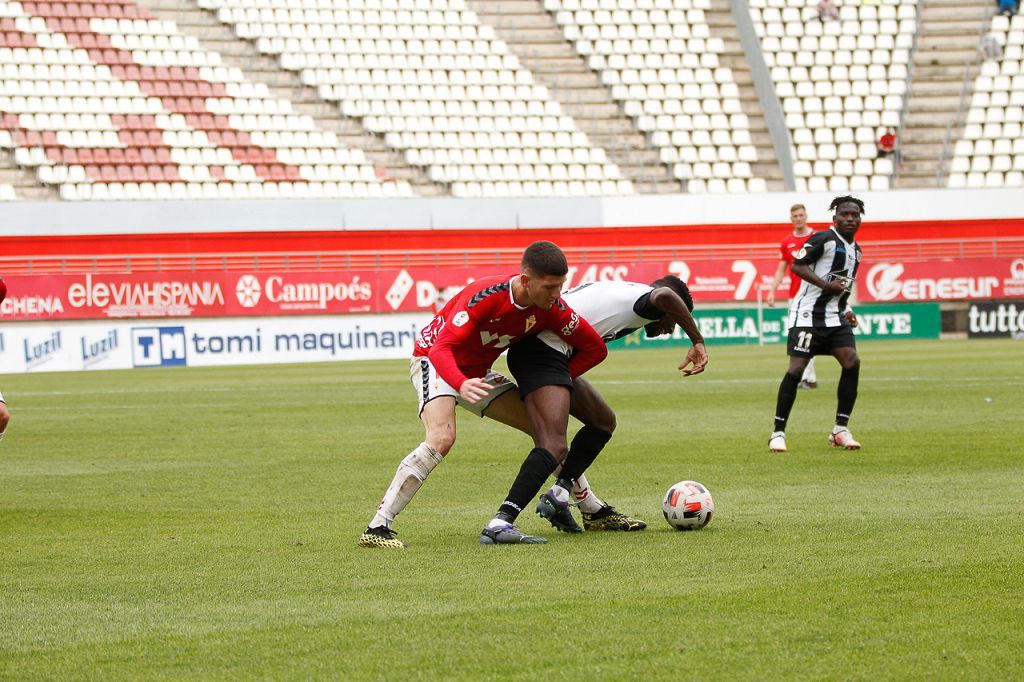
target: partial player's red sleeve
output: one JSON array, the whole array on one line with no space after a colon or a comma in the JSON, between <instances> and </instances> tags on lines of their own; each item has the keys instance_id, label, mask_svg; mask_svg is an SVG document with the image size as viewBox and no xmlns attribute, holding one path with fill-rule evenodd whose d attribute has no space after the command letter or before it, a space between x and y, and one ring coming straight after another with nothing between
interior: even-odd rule
<instances>
[{"instance_id":1,"label":"partial player's red sleeve","mask_svg":"<svg viewBox=\"0 0 1024 682\"><path fill-rule=\"evenodd\" d=\"M428 358L440 376L451 386L458 391L464 381L468 378L459 366L459 348L465 344L472 334L478 333L477 320L486 317L490 306L488 300L474 307L472 314L465 309L453 310L451 318L447 320L428 353ZM462 324L458 323L460 319L464 320Z\"/></svg>"},{"instance_id":2,"label":"partial player's red sleeve","mask_svg":"<svg viewBox=\"0 0 1024 682\"><path fill-rule=\"evenodd\" d=\"M576 349L569 361L569 374L574 378L581 375L604 360L608 353L607 347L602 339L589 323L574 311L567 307L561 318L564 323L562 327L554 330Z\"/></svg>"}]
</instances>

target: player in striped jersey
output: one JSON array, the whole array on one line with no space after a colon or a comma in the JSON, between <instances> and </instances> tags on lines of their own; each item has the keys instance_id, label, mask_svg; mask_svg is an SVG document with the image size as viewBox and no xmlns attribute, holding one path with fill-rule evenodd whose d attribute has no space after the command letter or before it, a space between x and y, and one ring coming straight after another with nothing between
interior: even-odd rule
<instances>
[{"instance_id":1,"label":"player in striped jersey","mask_svg":"<svg viewBox=\"0 0 1024 682\"><path fill-rule=\"evenodd\" d=\"M829 445L855 450L861 447L849 431L848 424L857 395L860 364L852 328L857 326L857 317L847 304L861 259L861 250L854 240L864 213L864 203L851 195L834 198L829 208L835 212L831 229L813 234L793 259L792 271L804 281L790 304L788 345L789 367L779 387L773 431L768 442L771 452L786 452L785 428L797 394L797 386L810 358L823 353L833 354L842 368L837 393L838 401L835 425L828 439Z\"/></svg>"},{"instance_id":2,"label":"player in striped jersey","mask_svg":"<svg viewBox=\"0 0 1024 682\"><path fill-rule=\"evenodd\" d=\"M582 377L573 379L569 370L573 349L554 334L544 331L509 348L508 365L517 382L536 449L551 453L564 463L553 486L541 496L536 511L560 531L573 533L582 531L570 511L570 494L582 512L585 530L637 531L647 527L645 522L629 517L598 498L589 487L584 473L613 435L616 424L615 414L597 390ZM693 343L679 367L685 377L703 372L708 361L704 339L690 313L694 303L687 287L678 277L668 275L650 285L623 281L587 282L564 293L565 301L584 317L607 342L643 328L649 338L672 333L678 324ZM528 456L495 516L481 534L481 544L500 544L494 530L515 521L528 502L534 498L552 471L537 468ZM567 441L568 418L571 414L584 424L568 445Z\"/></svg>"},{"instance_id":3,"label":"player in striped jersey","mask_svg":"<svg viewBox=\"0 0 1024 682\"><path fill-rule=\"evenodd\" d=\"M790 275L790 284L788 294L790 301L795 297L803 281L790 270L795 255L802 247L813 232L813 228L807 224L807 214L806 207L802 204L794 204L790 210L790 219L794 229L782 241L780 247L780 261L766 295L766 302L769 307L775 307L775 292L788 270ZM812 389L817 388L817 383L813 356L809 361L798 388Z\"/></svg>"}]
</instances>

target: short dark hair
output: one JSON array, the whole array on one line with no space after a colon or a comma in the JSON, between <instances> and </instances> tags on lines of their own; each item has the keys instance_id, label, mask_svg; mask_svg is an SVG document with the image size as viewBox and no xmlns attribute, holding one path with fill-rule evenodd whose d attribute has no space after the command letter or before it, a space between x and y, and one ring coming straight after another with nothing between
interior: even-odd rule
<instances>
[{"instance_id":1,"label":"short dark hair","mask_svg":"<svg viewBox=\"0 0 1024 682\"><path fill-rule=\"evenodd\" d=\"M692 297L687 285L678 277L674 275L666 275L652 282L651 286L656 287L665 287L669 288L677 294L685 303L689 311L693 311L694 305Z\"/></svg>"},{"instance_id":2,"label":"short dark hair","mask_svg":"<svg viewBox=\"0 0 1024 682\"><path fill-rule=\"evenodd\" d=\"M528 246L523 254L521 262L522 272L534 276L542 277L547 276L562 276L568 274L568 265L565 255L557 245L549 241L536 241Z\"/></svg>"},{"instance_id":3,"label":"short dark hair","mask_svg":"<svg viewBox=\"0 0 1024 682\"><path fill-rule=\"evenodd\" d=\"M829 207L829 211L833 211L839 207L842 203L851 202L855 204L859 207L862 214L866 214L864 203L860 198L848 195L843 196L839 196L833 199Z\"/></svg>"}]
</instances>

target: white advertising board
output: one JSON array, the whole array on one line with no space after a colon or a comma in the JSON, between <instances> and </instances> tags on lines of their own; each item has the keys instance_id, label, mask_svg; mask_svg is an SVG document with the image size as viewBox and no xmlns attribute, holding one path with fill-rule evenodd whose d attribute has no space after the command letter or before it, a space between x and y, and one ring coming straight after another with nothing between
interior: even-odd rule
<instances>
[{"instance_id":1,"label":"white advertising board","mask_svg":"<svg viewBox=\"0 0 1024 682\"><path fill-rule=\"evenodd\" d=\"M352 315L246 318L185 319L38 322L7 325L0 333L0 373L118 369L165 366L208 366L405 358L411 355L415 337L420 327L430 321L430 314L409 313L389 315Z\"/></svg>"}]
</instances>

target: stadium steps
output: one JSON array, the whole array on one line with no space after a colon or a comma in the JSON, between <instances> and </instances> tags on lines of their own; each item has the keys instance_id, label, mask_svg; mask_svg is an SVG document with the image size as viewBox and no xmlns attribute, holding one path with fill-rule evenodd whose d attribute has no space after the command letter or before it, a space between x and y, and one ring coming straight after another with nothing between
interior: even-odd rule
<instances>
[{"instance_id":1,"label":"stadium steps","mask_svg":"<svg viewBox=\"0 0 1024 682\"><path fill-rule=\"evenodd\" d=\"M983 28L995 4L977 0L921 0L918 41L911 74L906 117L901 140L901 161L894 185L896 189L937 187L945 182L940 173L944 151L951 154L953 146L962 133L963 122L973 94L973 86L980 67L978 47Z\"/></svg>"},{"instance_id":2,"label":"stadium steps","mask_svg":"<svg viewBox=\"0 0 1024 682\"><path fill-rule=\"evenodd\" d=\"M618 165L624 177L632 182L638 193L680 193L684 188L672 175L668 166L661 162L659 154L630 117L626 116L598 76L565 38L561 29L540 0L467 0L466 6L476 12L482 23L492 26L497 36L506 42L510 50L534 76L537 82L544 85L595 146L605 149L610 161Z\"/></svg>"},{"instance_id":3,"label":"stadium steps","mask_svg":"<svg viewBox=\"0 0 1024 682\"><path fill-rule=\"evenodd\" d=\"M8 149L0 149L0 185L9 185L13 187L19 199L26 200L56 200L60 199L59 191L56 187L45 185L39 182L33 169L21 166L16 162L12 151Z\"/></svg>"},{"instance_id":4,"label":"stadium steps","mask_svg":"<svg viewBox=\"0 0 1024 682\"><path fill-rule=\"evenodd\" d=\"M724 44L724 50L719 59L720 65L731 70L739 91L740 104L748 119L752 143L756 150L758 161L751 164L752 176L766 180L768 191L785 191L784 181L778 159L764 118L763 113L729 5L728 0L710 0L710 7L704 11L704 15L712 36L721 39Z\"/></svg>"},{"instance_id":5,"label":"stadium steps","mask_svg":"<svg viewBox=\"0 0 1024 682\"><path fill-rule=\"evenodd\" d=\"M446 188L430 180L425 171L407 163L402 152L386 145L383 136L366 131L359 120L343 116L337 106L323 100L316 89L303 83L298 73L283 68L277 60L258 51L252 41L238 38L231 29L217 18L215 13L198 7L193 0L138 0L138 4L146 8L162 20L174 21L182 33L196 38L204 49L220 54L225 66L238 68L252 82L265 84L272 96L289 101L296 113L312 117L319 128L336 134L342 146L352 149L361 149L369 162L386 173L390 179L408 181L418 196L434 196L450 194Z\"/></svg>"}]
</instances>

